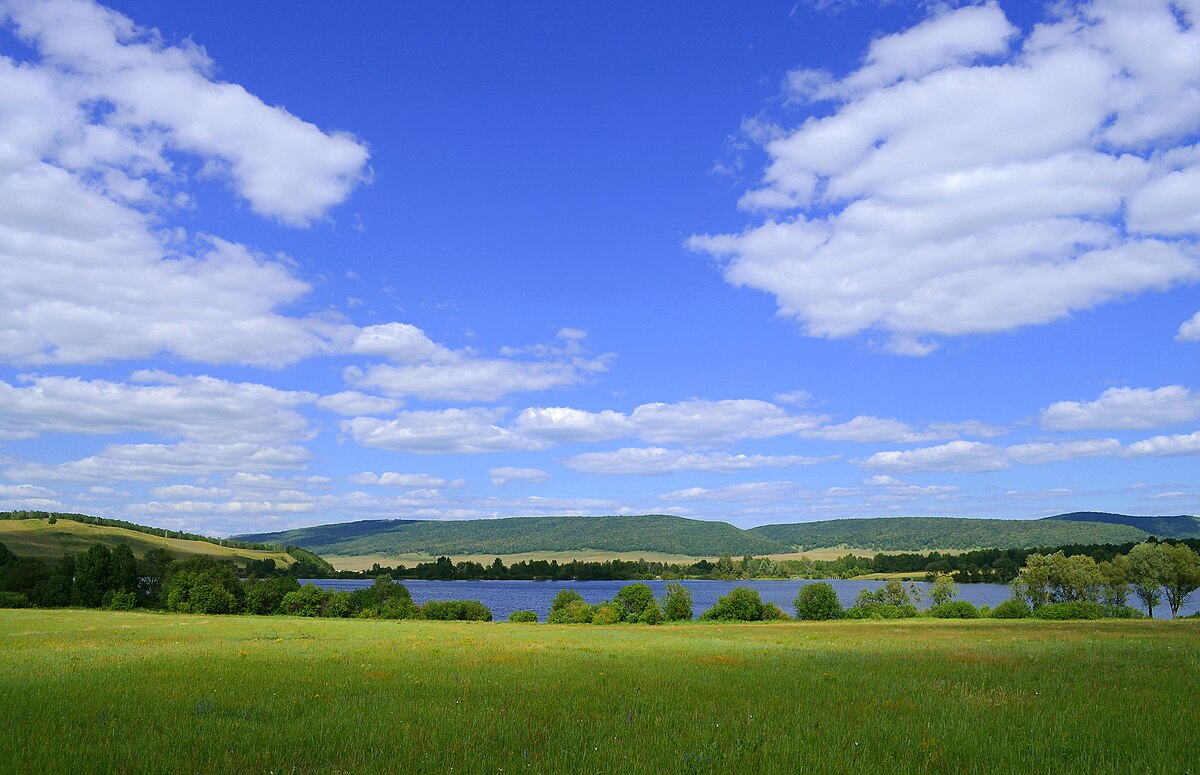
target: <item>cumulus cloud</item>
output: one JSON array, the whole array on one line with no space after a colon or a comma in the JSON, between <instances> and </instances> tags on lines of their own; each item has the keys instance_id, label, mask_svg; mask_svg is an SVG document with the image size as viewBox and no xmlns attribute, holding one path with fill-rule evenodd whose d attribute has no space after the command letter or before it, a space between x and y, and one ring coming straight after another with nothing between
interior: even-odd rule
<instances>
[{"instance_id":1,"label":"cumulus cloud","mask_svg":"<svg viewBox=\"0 0 1200 775\"><path fill-rule=\"evenodd\" d=\"M894 352L921 356L937 346L937 337L997 332L1049 322L1103 303L1200 279L1196 215L1200 186L1189 186L1190 176L1200 173L1200 156L1189 142L1200 128L1200 31L1194 12L1165 1L1132 4L1101 0L1056 7L1058 15L1018 40L997 4L936 11L930 20L907 31L876 40L861 68L841 78L804 72L793 78L792 91L806 99L832 100L831 108L796 125L762 131L769 160L761 187L742 198L745 208L777 211L766 221L735 234L695 235L687 244L721 259L726 281L774 294L782 315L796 319L810 336L837 338L882 331Z\"/></svg>"},{"instance_id":2,"label":"cumulus cloud","mask_svg":"<svg viewBox=\"0 0 1200 775\"><path fill-rule=\"evenodd\" d=\"M941 445L910 450L878 452L857 463L865 469L901 473L934 471L957 472L983 472L1007 469L1015 465L1032 465L1095 457L1132 457L1200 454L1200 432L1187 435L1159 436L1124 445L1116 438L1090 439L1015 444L1006 447L979 442L956 441Z\"/></svg>"},{"instance_id":3,"label":"cumulus cloud","mask_svg":"<svg viewBox=\"0 0 1200 775\"><path fill-rule=\"evenodd\" d=\"M1183 342L1200 342L1200 311L1195 316L1181 324L1176 336L1177 340Z\"/></svg>"},{"instance_id":4,"label":"cumulus cloud","mask_svg":"<svg viewBox=\"0 0 1200 775\"><path fill-rule=\"evenodd\" d=\"M498 424L506 413L505 409L488 409L476 407L439 410L399 412L396 417L389 420L365 417L358 417L341 422L341 430L361 446L397 451L431 454L479 453L503 451L545 449L548 443L527 438Z\"/></svg>"},{"instance_id":5,"label":"cumulus cloud","mask_svg":"<svg viewBox=\"0 0 1200 775\"><path fill-rule=\"evenodd\" d=\"M503 486L513 481L520 481L534 483L544 482L551 478L549 472L536 468L508 467L495 467L488 470L493 486Z\"/></svg>"},{"instance_id":6,"label":"cumulus cloud","mask_svg":"<svg viewBox=\"0 0 1200 775\"><path fill-rule=\"evenodd\" d=\"M364 472L350 477L349 481L359 484L376 485L388 487L434 489L446 487L461 487L465 485L465 481L460 478L452 481L425 473L407 473L387 472L377 475L372 472Z\"/></svg>"},{"instance_id":7,"label":"cumulus cloud","mask_svg":"<svg viewBox=\"0 0 1200 775\"><path fill-rule=\"evenodd\" d=\"M110 434L139 431L214 443L228 438L234 427L240 440L264 443L301 440L310 436L306 419L294 409L315 399L313 393L285 391L254 383L235 383L204 376L179 377L161 372L141 371L133 375L135 382L159 384L134 384L51 376L24 376L17 387L0 380L0 438L28 438L46 433Z\"/></svg>"},{"instance_id":8,"label":"cumulus cloud","mask_svg":"<svg viewBox=\"0 0 1200 775\"><path fill-rule=\"evenodd\" d=\"M1189 422L1200 418L1200 395L1181 385L1173 385L1155 389L1122 387L1106 389L1098 399L1089 402L1059 401L1041 411L1041 424L1045 429L1063 431L1101 429L1136 429L1160 427Z\"/></svg>"},{"instance_id":9,"label":"cumulus cloud","mask_svg":"<svg viewBox=\"0 0 1200 775\"><path fill-rule=\"evenodd\" d=\"M116 481L153 481L206 476L217 473L258 472L303 468L312 455L308 450L298 445L266 446L243 442L221 443L184 442L176 445L152 444L129 444L109 445L96 455L56 465L33 463L16 464L7 470L10 477L38 481L97 482L106 483Z\"/></svg>"},{"instance_id":10,"label":"cumulus cloud","mask_svg":"<svg viewBox=\"0 0 1200 775\"><path fill-rule=\"evenodd\" d=\"M648 448L624 448L610 452L594 452L577 455L566 459L564 464L577 471L600 474L647 475L663 475L682 472L699 472L720 473L768 467L779 468L820 463L824 459L794 455L777 456L736 454L721 452L702 452L652 447Z\"/></svg>"},{"instance_id":11,"label":"cumulus cloud","mask_svg":"<svg viewBox=\"0 0 1200 775\"><path fill-rule=\"evenodd\" d=\"M395 411L400 408L401 402L396 400L364 394L356 391L344 391L320 397L316 402L317 406L333 413L348 416L374 415L387 414Z\"/></svg>"},{"instance_id":12,"label":"cumulus cloud","mask_svg":"<svg viewBox=\"0 0 1200 775\"><path fill-rule=\"evenodd\" d=\"M1175 456L1200 454L1200 431L1187 434L1162 435L1139 441L1129 445L1128 454L1133 457L1156 456Z\"/></svg>"},{"instance_id":13,"label":"cumulus cloud","mask_svg":"<svg viewBox=\"0 0 1200 775\"><path fill-rule=\"evenodd\" d=\"M212 81L207 56L196 45L167 46L154 31L140 29L128 18L86 0L13 1L0 4L0 16L38 56L26 63L0 55L0 197L0 359L18 363L92 363L172 354L198 362L282 366L313 354L346 348L355 331L337 319L281 313L309 293L309 285L295 276L287 262L211 235L190 236L164 222L174 210L189 205L187 170L198 160L209 175L225 179L253 210L293 225L305 225L344 199L365 174L366 149L346 134L324 132L276 107L269 107L237 85Z\"/></svg>"}]
</instances>

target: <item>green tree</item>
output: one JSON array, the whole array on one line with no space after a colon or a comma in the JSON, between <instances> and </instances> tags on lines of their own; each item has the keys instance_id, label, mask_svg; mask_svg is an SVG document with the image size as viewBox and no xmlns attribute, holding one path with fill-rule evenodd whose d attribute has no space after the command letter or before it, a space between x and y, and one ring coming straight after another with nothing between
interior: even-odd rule
<instances>
[{"instance_id":1,"label":"green tree","mask_svg":"<svg viewBox=\"0 0 1200 775\"><path fill-rule=\"evenodd\" d=\"M654 603L654 595L652 590L646 583L635 583L621 588L615 596L614 603L621 609L623 621L637 621L645 609Z\"/></svg>"},{"instance_id":2,"label":"green tree","mask_svg":"<svg viewBox=\"0 0 1200 775\"><path fill-rule=\"evenodd\" d=\"M693 618L693 600L691 591L683 585L678 583L667 583L664 600L662 604L663 613L665 621L687 621Z\"/></svg>"},{"instance_id":3,"label":"green tree","mask_svg":"<svg viewBox=\"0 0 1200 775\"><path fill-rule=\"evenodd\" d=\"M171 564L163 583L162 592L167 609L174 611L215 614L222 613L234 613L240 610L243 588L231 563L218 561L210 557L197 555Z\"/></svg>"},{"instance_id":4,"label":"green tree","mask_svg":"<svg viewBox=\"0 0 1200 775\"><path fill-rule=\"evenodd\" d=\"M797 619L817 621L829 620L841 618L844 612L843 607L832 585L826 582L816 582L803 585L799 590L794 602Z\"/></svg>"},{"instance_id":5,"label":"green tree","mask_svg":"<svg viewBox=\"0 0 1200 775\"><path fill-rule=\"evenodd\" d=\"M945 574L939 574L934 580L931 588L929 591L929 599L933 605L939 606L949 602L957 596L958 592L957 584L953 580L952 576Z\"/></svg>"},{"instance_id":6,"label":"green tree","mask_svg":"<svg viewBox=\"0 0 1200 775\"><path fill-rule=\"evenodd\" d=\"M735 587L726 595L719 598L716 605L700 616L701 620L736 621L761 621L763 617L763 603L757 590L746 587Z\"/></svg>"},{"instance_id":7,"label":"green tree","mask_svg":"<svg viewBox=\"0 0 1200 775\"><path fill-rule=\"evenodd\" d=\"M1150 542L1144 542L1133 546L1127 556L1130 573L1130 581L1136 595L1146 607L1148 616L1153 617L1153 608L1162 601L1162 589L1167 577L1167 561L1161 544Z\"/></svg>"},{"instance_id":8,"label":"green tree","mask_svg":"<svg viewBox=\"0 0 1200 775\"><path fill-rule=\"evenodd\" d=\"M1200 586L1200 556L1190 547L1180 544L1173 545L1161 544L1165 567L1163 582L1167 602L1174 618L1178 618L1178 611L1188 596Z\"/></svg>"},{"instance_id":9,"label":"green tree","mask_svg":"<svg viewBox=\"0 0 1200 775\"><path fill-rule=\"evenodd\" d=\"M1097 569L1103 579L1101 596L1104 603L1111 607L1121 607L1126 605L1129 597L1129 582L1131 571L1128 558L1124 555L1117 555L1110 561L1104 561L1097 564Z\"/></svg>"},{"instance_id":10,"label":"green tree","mask_svg":"<svg viewBox=\"0 0 1200 775\"><path fill-rule=\"evenodd\" d=\"M94 608L101 607L105 593L111 589L112 570L111 551L105 546L98 543L93 545L75 560L75 577L71 601L76 605Z\"/></svg>"}]
</instances>

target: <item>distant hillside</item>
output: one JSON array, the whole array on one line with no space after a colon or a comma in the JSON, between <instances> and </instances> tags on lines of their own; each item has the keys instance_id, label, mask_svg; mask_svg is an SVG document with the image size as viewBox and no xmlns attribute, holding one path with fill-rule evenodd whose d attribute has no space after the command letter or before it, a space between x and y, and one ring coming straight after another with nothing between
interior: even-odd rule
<instances>
[{"instance_id":1,"label":"distant hillside","mask_svg":"<svg viewBox=\"0 0 1200 775\"><path fill-rule=\"evenodd\" d=\"M1148 535L1145 531L1123 524L1110 524L1069 520L1015 520L938 517L881 517L770 525L754 528L749 531L800 550L842 546L879 550L924 551L937 549L1020 548L1085 543L1121 543L1144 540Z\"/></svg>"},{"instance_id":2,"label":"distant hillside","mask_svg":"<svg viewBox=\"0 0 1200 775\"><path fill-rule=\"evenodd\" d=\"M692 520L668 515L642 515L638 516L562 516L450 521L423 521L379 520L326 525L283 532L235 536L240 540L295 545L325 555L389 555L413 553L454 556L468 554L515 554L543 551L571 551L654 552L710 558L724 553L760 555L788 551L778 541L722 522Z\"/></svg>"},{"instance_id":3,"label":"distant hillside","mask_svg":"<svg viewBox=\"0 0 1200 775\"><path fill-rule=\"evenodd\" d=\"M1045 518L1045 520L1053 520L1100 523L1130 526L1160 538L1200 538L1200 518L1187 515L1165 516L1132 516L1099 512L1074 512Z\"/></svg>"},{"instance_id":4,"label":"distant hillside","mask_svg":"<svg viewBox=\"0 0 1200 775\"><path fill-rule=\"evenodd\" d=\"M289 566L295 561L291 555L279 550L259 550L228 546L213 542L164 537L143 526L138 526L141 530L84 523L57 514L55 524L50 524L47 518L0 519L0 540L14 555L43 559L57 559L68 553L77 554L84 552L94 543L101 543L111 547L121 543L127 544L138 558L151 548L161 548L170 552L178 559L199 555L229 560L242 565L254 559L274 559L279 566Z\"/></svg>"}]
</instances>

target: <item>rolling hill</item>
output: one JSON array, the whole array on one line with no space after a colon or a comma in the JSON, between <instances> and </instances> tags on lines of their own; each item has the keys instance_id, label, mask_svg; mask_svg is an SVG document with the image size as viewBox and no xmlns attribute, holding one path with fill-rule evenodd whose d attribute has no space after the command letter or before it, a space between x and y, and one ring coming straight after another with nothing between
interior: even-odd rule
<instances>
[{"instance_id":1,"label":"rolling hill","mask_svg":"<svg viewBox=\"0 0 1200 775\"><path fill-rule=\"evenodd\" d=\"M721 522L694 520L665 515L632 516L561 516L451 521L425 521L381 520L320 526L283 532L234 536L241 540L294 545L325 555L391 555L411 553L438 555L492 554L503 555L543 551L565 551L658 552L699 557L714 557L723 553L760 555L788 551L780 542Z\"/></svg>"},{"instance_id":2,"label":"rolling hill","mask_svg":"<svg viewBox=\"0 0 1200 775\"><path fill-rule=\"evenodd\" d=\"M838 546L880 550L925 551L939 549L1022 548L1083 543L1122 543L1142 540L1149 536L1146 532L1128 525L1075 521L985 519L942 517L881 517L877 518L842 519L817 522L767 525L750 530L799 550Z\"/></svg>"},{"instance_id":3,"label":"rolling hill","mask_svg":"<svg viewBox=\"0 0 1200 775\"><path fill-rule=\"evenodd\" d=\"M84 552L95 542L111 547L121 543L127 544L139 559L150 549L159 548L169 551L179 560L196 555L203 555L244 565L251 560L274 559L279 566L289 566L296 560L283 550L257 550L204 541L173 538L123 527L89 524L73 520L65 516L57 515L56 523L50 525L49 518L0 519L0 541L16 556L50 560L55 560L68 553L77 554Z\"/></svg>"},{"instance_id":4,"label":"rolling hill","mask_svg":"<svg viewBox=\"0 0 1200 775\"><path fill-rule=\"evenodd\" d=\"M1076 521L1131 526L1161 538L1200 538L1200 518L1187 515L1163 516L1132 516L1099 512L1073 512L1044 518L1048 520Z\"/></svg>"},{"instance_id":5,"label":"rolling hill","mask_svg":"<svg viewBox=\"0 0 1200 775\"><path fill-rule=\"evenodd\" d=\"M1149 533L1131 525L1077 520L1014 520L935 517L886 517L772 525L743 530L723 522L695 520L663 515L589 517L567 516L448 521L376 520L324 525L281 532L234 536L241 540L296 546L329 556L464 555L515 555L524 553L573 551L656 552L697 557L713 557L723 554L779 554L830 547L847 547L880 551L926 551L936 549L1007 548L1063 545L1075 543L1123 543L1145 539Z\"/></svg>"}]
</instances>

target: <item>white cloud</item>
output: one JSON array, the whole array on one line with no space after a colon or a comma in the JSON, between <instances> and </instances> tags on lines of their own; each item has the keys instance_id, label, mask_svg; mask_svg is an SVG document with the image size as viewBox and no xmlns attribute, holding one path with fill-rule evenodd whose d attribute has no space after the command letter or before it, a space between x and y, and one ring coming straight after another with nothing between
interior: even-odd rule
<instances>
[{"instance_id":1,"label":"white cloud","mask_svg":"<svg viewBox=\"0 0 1200 775\"><path fill-rule=\"evenodd\" d=\"M205 476L216 473L253 472L303 468L312 455L307 449L294 445L267 447L249 443L214 443L185 442L175 445L149 444L108 445L97 455L56 465L29 463L15 465L7 470L10 477L40 481L109 482L118 481L155 481L165 479Z\"/></svg>"},{"instance_id":2,"label":"white cloud","mask_svg":"<svg viewBox=\"0 0 1200 775\"><path fill-rule=\"evenodd\" d=\"M1181 385L1173 385L1156 389L1120 387L1105 390L1097 400L1089 402L1064 401L1056 402L1041 412L1041 425L1050 430L1135 429L1161 427L1200 419L1200 395Z\"/></svg>"},{"instance_id":3,"label":"white cloud","mask_svg":"<svg viewBox=\"0 0 1200 775\"><path fill-rule=\"evenodd\" d=\"M715 488L691 487L662 494L657 497L664 501L727 502L775 502L795 493L797 485L784 481L756 482L744 483Z\"/></svg>"},{"instance_id":4,"label":"white cloud","mask_svg":"<svg viewBox=\"0 0 1200 775\"><path fill-rule=\"evenodd\" d=\"M159 499L174 500L192 500L200 498L215 498L228 497L234 494L229 489L217 487L201 487L183 484L156 487L149 490L152 496Z\"/></svg>"},{"instance_id":5,"label":"white cloud","mask_svg":"<svg viewBox=\"0 0 1200 775\"><path fill-rule=\"evenodd\" d=\"M1129 445L1127 454L1132 457L1155 456L1175 456L1200 454L1200 431L1189 434L1162 435L1139 441Z\"/></svg>"},{"instance_id":6,"label":"white cloud","mask_svg":"<svg viewBox=\"0 0 1200 775\"><path fill-rule=\"evenodd\" d=\"M942 445L905 451L886 451L875 453L860 464L865 468L900 473L927 471L974 472L999 470L1010 467L1003 448L981 442L953 441Z\"/></svg>"},{"instance_id":7,"label":"white cloud","mask_svg":"<svg viewBox=\"0 0 1200 775\"><path fill-rule=\"evenodd\" d=\"M391 360L403 363L424 361L438 356L445 357L451 353L447 349L433 342L421 329L409 324L393 322L385 324L371 326L361 329L350 348L351 352L368 355L385 357Z\"/></svg>"},{"instance_id":8,"label":"white cloud","mask_svg":"<svg viewBox=\"0 0 1200 775\"><path fill-rule=\"evenodd\" d=\"M254 383L233 383L205 376L179 377L159 372L144 371L133 374L135 381L154 384L135 385L98 380L45 376L25 376L21 380L27 387L16 387L0 380L0 438L26 438L45 433L109 434L138 431L212 442L228 439L232 427L242 441L274 443L304 439L310 436L306 419L294 410L296 406L313 401L314 394L283 391Z\"/></svg>"},{"instance_id":9,"label":"white cloud","mask_svg":"<svg viewBox=\"0 0 1200 775\"><path fill-rule=\"evenodd\" d=\"M399 412L395 418L388 420L364 417L359 417L341 422L341 429L362 446L398 451L432 454L478 453L517 450L533 450L546 448L549 443L532 440L498 425L506 413L505 409L454 408L441 410Z\"/></svg>"},{"instance_id":10,"label":"white cloud","mask_svg":"<svg viewBox=\"0 0 1200 775\"><path fill-rule=\"evenodd\" d=\"M563 462L570 468L583 472L601 474L660 475L682 472L703 472L718 473L769 467L786 467L819 463L822 459L795 455L779 456L733 454L722 452L698 452L657 447L645 448L623 448L615 451L585 453L568 458Z\"/></svg>"},{"instance_id":11,"label":"white cloud","mask_svg":"<svg viewBox=\"0 0 1200 775\"><path fill-rule=\"evenodd\" d=\"M833 441L870 442L912 442L932 440L947 437L936 431L919 431L908 424L894 419L880 418L864 415L860 415L844 423L824 426L816 429L804 431L800 435L806 438L814 438Z\"/></svg>"},{"instance_id":12,"label":"white cloud","mask_svg":"<svg viewBox=\"0 0 1200 775\"><path fill-rule=\"evenodd\" d=\"M810 98L836 98L832 112L765 133L769 160L760 190L748 194L743 205L789 211L737 234L695 236L687 244L723 259L726 281L775 294L781 314L796 318L808 335L835 338L881 330L894 352L922 356L937 346L933 337L997 332L1048 322L1107 302L1200 279L1194 194L1185 177L1200 165L1192 148L1176 144L1200 131L1200 26L1180 23L1170 2L1128 4L1101 1L1060 7L1064 16L1037 27L1004 56L1012 30L995 4L944 12L914 29L875 41L865 66L844 78L800 76ZM1183 190L1183 205L1158 206Z\"/></svg>"},{"instance_id":13,"label":"white cloud","mask_svg":"<svg viewBox=\"0 0 1200 775\"><path fill-rule=\"evenodd\" d=\"M465 485L465 481L461 479L450 481L443 478L424 473L407 473L387 472L377 475L372 472L365 472L349 477L350 481L359 484L377 485L386 487L435 489L447 487L457 488Z\"/></svg>"},{"instance_id":14,"label":"white cloud","mask_svg":"<svg viewBox=\"0 0 1200 775\"><path fill-rule=\"evenodd\" d=\"M1009 446L1006 451L1010 461L1019 464L1038 464L1090 457L1108 457L1120 454L1123 448L1116 438L1020 444Z\"/></svg>"},{"instance_id":15,"label":"white cloud","mask_svg":"<svg viewBox=\"0 0 1200 775\"><path fill-rule=\"evenodd\" d=\"M552 477L548 472L537 468L506 467L489 468L489 474L491 478L491 483L495 486L503 486L513 481L520 481L534 483L540 483L548 480Z\"/></svg>"},{"instance_id":16,"label":"white cloud","mask_svg":"<svg viewBox=\"0 0 1200 775\"><path fill-rule=\"evenodd\" d=\"M21 484L19 485L0 485L0 498L6 499L49 498L54 497L57 493L50 489L28 484Z\"/></svg>"},{"instance_id":17,"label":"white cloud","mask_svg":"<svg viewBox=\"0 0 1200 775\"><path fill-rule=\"evenodd\" d=\"M1200 342L1200 311L1195 316L1181 324L1176 335L1177 340L1183 342Z\"/></svg>"},{"instance_id":18,"label":"white cloud","mask_svg":"<svg viewBox=\"0 0 1200 775\"><path fill-rule=\"evenodd\" d=\"M328 411L345 416L354 416L388 414L397 410L403 404L399 401L365 394L355 391L343 391L338 393L320 397L316 402L317 406Z\"/></svg>"}]
</instances>

